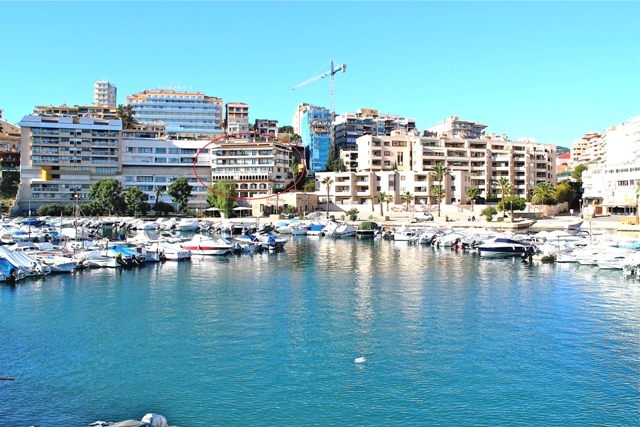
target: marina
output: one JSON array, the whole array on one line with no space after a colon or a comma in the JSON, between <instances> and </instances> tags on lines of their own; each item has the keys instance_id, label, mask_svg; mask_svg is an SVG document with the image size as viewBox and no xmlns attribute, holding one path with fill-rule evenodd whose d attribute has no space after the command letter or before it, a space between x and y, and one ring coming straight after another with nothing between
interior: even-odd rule
<instances>
[{"instance_id":1,"label":"marina","mask_svg":"<svg viewBox=\"0 0 640 427\"><path fill-rule=\"evenodd\" d=\"M0 384L0 399L6 403L0 413L0 425L87 425L97 419L120 420L140 417L151 411L163 414L172 425L299 425L303 424L420 425L439 423L448 425L513 424L633 425L638 419L638 383L629 380L640 375L640 286L636 280L624 280L621 272L573 263L523 262L519 257L485 258L469 251L382 239L335 238L290 235L284 250L191 258L189 262L146 263L136 268L87 269L68 274L34 277L0 287L0 310L3 314L3 332L0 336L0 376L14 378Z\"/></svg>"}]
</instances>

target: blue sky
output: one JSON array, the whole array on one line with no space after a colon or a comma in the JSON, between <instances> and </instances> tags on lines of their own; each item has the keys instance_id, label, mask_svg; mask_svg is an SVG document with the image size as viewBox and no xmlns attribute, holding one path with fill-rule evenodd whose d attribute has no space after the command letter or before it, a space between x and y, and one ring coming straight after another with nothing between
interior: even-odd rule
<instances>
[{"instance_id":1,"label":"blue sky","mask_svg":"<svg viewBox=\"0 0 640 427\"><path fill-rule=\"evenodd\" d=\"M453 115L488 125L487 132L506 133L512 139L531 136L540 142L567 146L588 131L601 131L640 113L640 3L636 2L265 2L43 2L0 2L2 53L0 72L0 105L7 120L17 122L36 105L91 104L93 82L105 78L118 87L118 102L125 104L125 96L149 88L177 84L228 101L242 101L250 104L250 120L268 117L289 125L297 103L330 106L328 77L294 91L291 87L329 69L329 60L347 64L347 72L335 76L335 104L337 113L367 108L414 118L420 130Z\"/></svg>"}]
</instances>

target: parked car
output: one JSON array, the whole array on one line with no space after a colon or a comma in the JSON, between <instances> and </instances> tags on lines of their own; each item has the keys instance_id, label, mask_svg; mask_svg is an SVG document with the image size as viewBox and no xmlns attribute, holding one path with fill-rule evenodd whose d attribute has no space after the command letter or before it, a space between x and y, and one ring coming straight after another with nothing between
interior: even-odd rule
<instances>
[{"instance_id":1,"label":"parked car","mask_svg":"<svg viewBox=\"0 0 640 427\"><path fill-rule=\"evenodd\" d=\"M414 215L414 220L419 221L433 221L434 219L433 215L431 213L427 212L416 212Z\"/></svg>"}]
</instances>

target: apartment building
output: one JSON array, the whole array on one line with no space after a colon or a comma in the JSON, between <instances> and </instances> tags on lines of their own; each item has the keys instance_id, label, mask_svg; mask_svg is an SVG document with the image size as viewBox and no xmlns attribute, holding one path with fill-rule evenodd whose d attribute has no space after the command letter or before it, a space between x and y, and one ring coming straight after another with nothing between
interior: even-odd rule
<instances>
[{"instance_id":1,"label":"apartment building","mask_svg":"<svg viewBox=\"0 0 640 427\"><path fill-rule=\"evenodd\" d=\"M401 194L408 191L414 196L417 204L436 204L436 198L430 194L433 185L441 185L445 191L443 199L447 204L466 203L466 189L470 187L478 188L480 197L499 196L500 191L496 181L503 177L511 183L515 195L525 198L531 197L534 187L543 181L556 185L556 145L539 144L531 140L507 141L489 136L478 139L441 138L430 136L418 136L415 132L407 133L401 130L392 132L390 136L377 137L365 135L357 139L358 150L356 171L340 173L321 173L315 178L319 180L329 175L334 179L333 190L336 203L365 204L368 198L383 190L393 197L395 203L399 203ZM447 166L451 172L442 183L435 181L430 175L431 168L438 163Z\"/></svg>"},{"instance_id":2,"label":"apartment building","mask_svg":"<svg viewBox=\"0 0 640 427\"><path fill-rule=\"evenodd\" d=\"M233 181L237 184L238 198L250 198L270 195L289 187L293 182L293 177L289 170L291 165L291 154L292 150L290 145L273 139L266 140L258 138L248 138L230 137L215 142L207 147L211 150L212 174L212 184L225 179Z\"/></svg>"},{"instance_id":3,"label":"apartment building","mask_svg":"<svg viewBox=\"0 0 640 427\"><path fill-rule=\"evenodd\" d=\"M160 189L161 195L157 200L172 204L171 198L167 193L168 186L179 178L186 178L192 188L189 204L190 209L206 207L206 198L211 181L211 157L209 148L204 148L203 142L198 140L166 140L164 128L156 126L146 126L140 129L123 131L122 143L123 147L121 180L124 188L136 187L149 196L149 203L153 205L156 199L155 192Z\"/></svg>"},{"instance_id":4,"label":"apartment building","mask_svg":"<svg viewBox=\"0 0 640 427\"><path fill-rule=\"evenodd\" d=\"M398 115L386 114L380 114L378 110L370 109L358 109L357 112L349 112L336 116L333 122L336 148L340 150L351 149L355 149L357 138L364 135L373 135L378 136L389 135L396 130L402 130L409 132L416 128L415 123L415 119L402 117Z\"/></svg>"},{"instance_id":5,"label":"apartment building","mask_svg":"<svg viewBox=\"0 0 640 427\"><path fill-rule=\"evenodd\" d=\"M487 126L481 123L461 120L456 116L450 116L450 117L424 130L429 136L449 138L470 139L481 139L485 134L485 130ZM507 139L505 134L504 139Z\"/></svg>"},{"instance_id":6,"label":"apartment building","mask_svg":"<svg viewBox=\"0 0 640 427\"><path fill-rule=\"evenodd\" d=\"M148 89L126 97L126 103L132 106L134 113L134 117L140 124L161 124L165 126L167 135L172 135L176 138L188 138L209 139L223 133L222 98L208 96L201 92L181 91L169 89Z\"/></svg>"},{"instance_id":7,"label":"apartment building","mask_svg":"<svg viewBox=\"0 0 640 427\"><path fill-rule=\"evenodd\" d=\"M36 106L32 113L34 115L68 117L84 117L102 120L117 120L117 108L115 107L100 105L97 106L93 105L85 105L67 106L65 103L60 106Z\"/></svg>"},{"instance_id":8,"label":"apartment building","mask_svg":"<svg viewBox=\"0 0 640 427\"><path fill-rule=\"evenodd\" d=\"M247 103L237 102L228 102L225 107L225 132L231 134L236 133L249 132L249 106Z\"/></svg>"},{"instance_id":9,"label":"apartment building","mask_svg":"<svg viewBox=\"0 0 640 427\"><path fill-rule=\"evenodd\" d=\"M276 120L261 119L257 119L254 124L254 131L260 134L265 135L270 135L278 138L278 121Z\"/></svg>"},{"instance_id":10,"label":"apartment building","mask_svg":"<svg viewBox=\"0 0 640 427\"><path fill-rule=\"evenodd\" d=\"M111 84L107 81L96 81L94 84L94 99L93 103L97 106L100 105L104 106L117 107L117 90L116 86Z\"/></svg>"},{"instance_id":11,"label":"apartment building","mask_svg":"<svg viewBox=\"0 0 640 427\"><path fill-rule=\"evenodd\" d=\"M100 179L119 177L122 167L120 154L122 145L121 133L122 123L118 120L105 120L86 117L73 117L29 115L24 117L19 124L21 128L21 180L16 203L18 210L24 211L35 208L41 204L62 203L69 203L72 193L78 193L81 201L87 198L87 193L92 184Z\"/></svg>"},{"instance_id":12,"label":"apartment building","mask_svg":"<svg viewBox=\"0 0 640 427\"><path fill-rule=\"evenodd\" d=\"M635 214L637 207L637 189L640 182L640 116L636 116L619 125L610 127L594 144L601 147L601 157L591 160L587 170L583 172L582 177L583 195L582 206L597 204L597 214ZM583 155L580 159L586 159L589 155Z\"/></svg>"}]
</instances>

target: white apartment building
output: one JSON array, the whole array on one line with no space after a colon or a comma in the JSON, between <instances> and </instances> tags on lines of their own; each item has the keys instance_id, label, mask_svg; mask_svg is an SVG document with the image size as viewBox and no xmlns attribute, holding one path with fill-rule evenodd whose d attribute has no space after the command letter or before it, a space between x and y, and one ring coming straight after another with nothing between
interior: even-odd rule
<instances>
[{"instance_id":1,"label":"white apartment building","mask_svg":"<svg viewBox=\"0 0 640 427\"><path fill-rule=\"evenodd\" d=\"M617 126L612 126L599 138L597 145L601 147L601 157L592 160L582 175L583 197L582 206L597 204L596 214L635 214L637 203L637 187L640 182L640 116L636 116Z\"/></svg>"},{"instance_id":2,"label":"white apartment building","mask_svg":"<svg viewBox=\"0 0 640 427\"><path fill-rule=\"evenodd\" d=\"M222 99L205 95L201 92L191 92L162 89L149 89L126 97L126 103L132 106L134 113L134 117L139 123L154 125L163 124L166 128L166 133L173 135L177 138L192 138L209 139L222 133Z\"/></svg>"},{"instance_id":3,"label":"white apartment building","mask_svg":"<svg viewBox=\"0 0 640 427\"><path fill-rule=\"evenodd\" d=\"M444 202L448 204L466 204L466 189L470 187L478 188L480 197L499 197L499 188L495 182L502 177L508 179L514 190L515 195L525 198L531 197L534 186L541 182L548 182L555 186L556 145L537 144L531 140L517 141L504 141L486 136L481 139L464 140L456 138L421 137L412 132L397 131L388 136L377 137L370 135L365 135L357 139L358 149L356 171L338 173L328 172L318 173L316 177L319 183L327 175L334 179L332 193L336 204L366 204L368 198L383 190L392 196L395 203L400 203L401 194L408 191L414 196L416 204L435 204L437 198L431 195L431 188L435 185L442 185L445 191ZM430 175L431 167L440 162L451 170L451 174L445 178L443 183L436 182ZM322 196L324 189L319 189L317 195Z\"/></svg>"},{"instance_id":4,"label":"white apartment building","mask_svg":"<svg viewBox=\"0 0 640 427\"><path fill-rule=\"evenodd\" d=\"M415 119L411 118L405 118L398 115L386 114L381 114L378 110L372 109L358 109L357 112L349 112L341 114L335 117L332 124L335 137L335 145L340 150L352 150L356 148L356 141L358 137L365 135L372 135L377 136L390 135L392 131L403 130L408 133L416 128Z\"/></svg>"},{"instance_id":5,"label":"white apartment building","mask_svg":"<svg viewBox=\"0 0 640 427\"><path fill-rule=\"evenodd\" d=\"M450 117L424 130L424 136L429 136L449 138L470 139L481 139L485 134L485 130L487 126L481 123L461 120L456 116L450 116ZM507 140L506 135L503 135L503 139Z\"/></svg>"},{"instance_id":6,"label":"white apartment building","mask_svg":"<svg viewBox=\"0 0 640 427\"><path fill-rule=\"evenodd\" d=\"M80 200L86 199L88 190L95 181L119 176L121 169L121 121L73 117L47 117L35 115L24 116L19 125L21 129L21 179L16 204L19 211L37 208L40 204L69 203L72 193L79 193Z\"/></svg>"},{"instance_id":7,"label":"white apartment building","mask_svg":"<svg viewBox=\"0 0 640 427\"><path fill-rule=\"evenodd\" d=\"M228 102L225 107L225 129L227 133L240 133L249 131L249 106L247 103L237 102Z\"/></svg>"},{"instance_id":8,"label":"white apartment building","mask_svg":"<svg viewBox=\"0 0 640 427\"><path fill-rule=\"evenodd\" d=\"M149 196L149 202L152 206L155 202L155 190L160 189L163 193L157 200L172 204L171 198L167 193L168 186L179 178L186 178L192 188L189 208L193 209L206 207L206 198L211 181L211 161L210 150L203 141L195 140L167 140L164 135L164 129L149 127L145 129L123 131L123 146L121 179L124 189L136 187Z\"/></svg>"},{"instance_id":9,"label":"white apartment building","mask_svg":"<svg viewBox=\"0 0 640 427\"><path fill-rule=\"evenodd\" d=\"M116 86L111 84L107 81L96 81L94 84L94 98L93 102L96 106L100 105L104 106L117 107L117 90Z\"/></svg>"}]
</instances>

